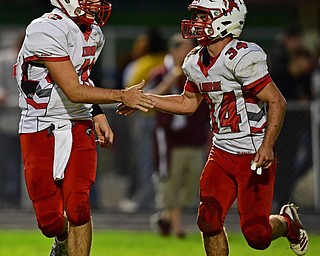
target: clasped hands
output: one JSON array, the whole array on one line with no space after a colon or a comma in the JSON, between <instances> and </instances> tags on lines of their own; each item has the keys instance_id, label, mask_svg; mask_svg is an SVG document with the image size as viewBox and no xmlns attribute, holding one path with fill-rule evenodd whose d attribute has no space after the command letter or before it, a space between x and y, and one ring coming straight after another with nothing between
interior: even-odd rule
<instances>
[{"instance_id":1,"label":"clasped hands","mask_svg":"<svg viewBox=\"0 0 320 256\"><path fill-rule=\"evenodd\" d=\"M121 115L128 116L132 114L137 110L143 111L144 112L148 112L148 110L154 108L155 104L155 102L151 95L149 95L143 92L143 88L145 84L145 83L144 79L142 82L136 85L129 87L128 87L123 90L123 98L122 103L120 103L117 107L116 113Z\"/></svg>"},{"instance_id":2,"label":"clasped hands","mask_svg":"<svg viewBox=\"0 0 320 256\"><path fill-rule=\"evenodd\" d=\"M154 107L155 103L151 97L144 93L142 89L145 84L144 80L138 84L131 87L126 88L122 91L121 104L118 105L117 113L127 116L132 114L138 109L146 113L149 109ZM113 142L114 138L114 134L104 114L100 114L93 117L94 124L95 126L95 130L97 135L96 144L103 148L108 148Z\"/></svg>"}]
</instances>

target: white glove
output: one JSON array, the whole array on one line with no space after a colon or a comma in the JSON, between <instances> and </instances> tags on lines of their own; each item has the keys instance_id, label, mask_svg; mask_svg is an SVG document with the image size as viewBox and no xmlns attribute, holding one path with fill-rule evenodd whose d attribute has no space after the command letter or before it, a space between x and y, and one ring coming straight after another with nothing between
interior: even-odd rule
<instances>
[{"instance_id":1,"label":"white glove","mask_svg":"<svg viewBox=\"0 0 320 256\"><path fill-rule=\"evenodd\" d=\"M252 162L251 165L251 170L256 171L257 174L260 175L262 174L262 167L258 167L257 169L257 163L256 162Z\"/></svg>"}]
</instances>

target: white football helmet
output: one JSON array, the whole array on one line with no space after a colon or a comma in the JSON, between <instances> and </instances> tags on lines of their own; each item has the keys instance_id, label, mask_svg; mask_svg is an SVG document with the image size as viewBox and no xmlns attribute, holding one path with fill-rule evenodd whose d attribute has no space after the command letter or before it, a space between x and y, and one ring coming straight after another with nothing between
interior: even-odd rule
<instances>
[{"instance_id":1,"label":"white football helmet","mask_svg":"<svg viewBox=\"0 0 320 256\"><path fill-rule=\"evenodd\" d=\"M244 25L247 9L243 0L195 0L189 5L188 10L192 12L192 16L191 20L182 20L181 27L183 38L197 38L199 44L205 46L218 39L226 37L227 35L231 35L236 38L240 36ZM205 18L199 19L198 13L203 13Z\"/></svg>"},{"instance_id":2,"label":"white football helmet","mask_svg":"<svg viewBox=\"0 0 320 256\"><path fill-rule=\"evenodd\" d=\"M78 20L82 24L92 24L94 21L93 17L95 18L98 26L103 26L108 19L111 13L112 7L110 3L105 0L96 1L86 0L50 0L52 5L59 8L64 12L70 17Z\"/></svg>"}]
</instances>

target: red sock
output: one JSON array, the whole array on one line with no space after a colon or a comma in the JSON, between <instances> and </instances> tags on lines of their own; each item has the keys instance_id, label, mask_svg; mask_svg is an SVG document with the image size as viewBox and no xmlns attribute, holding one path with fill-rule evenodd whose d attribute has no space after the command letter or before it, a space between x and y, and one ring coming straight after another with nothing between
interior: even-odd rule
<instances>
[{"instance_id":1,"label":"red sock","mask_svg":"<svg viewBox=\"0 0 320 256\"><path fill-rule=\"evenodd\" d=\"M283 216L285 220L287 227L286 231L283 236L286 237L287 237L290 232L291 226L291 221L290 217L286 216Z\"/></svg>"},{"instance_id":2,"label":"red sock","mask_svg":"<svg viewBox=\"0 0 320 256\"><path fill-rule=\"evenodd\" d=\"M65 241L67 239L68 235L67 229L65 232L57 236L57 240L61 242Z\"/></svg>"}]
</instances>

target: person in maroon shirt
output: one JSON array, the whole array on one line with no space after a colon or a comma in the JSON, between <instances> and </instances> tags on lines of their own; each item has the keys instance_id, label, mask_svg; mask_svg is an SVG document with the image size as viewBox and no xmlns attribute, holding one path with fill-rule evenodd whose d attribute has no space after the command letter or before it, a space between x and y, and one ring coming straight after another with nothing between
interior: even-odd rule
<instances>
[{"instance_id":1,"label":"person in maroon shirt","mask_svg":"<svg viewBox=\"0 0 320 256\"><path fill-rule=\"evenodd\" d=\"M156 190L156 206L159 212L150 216L150 223L161 235L166 236L170 234L172 229L173 233L178 237L185 237L185 232L182 221L182 215L183 209L194 202L199 188L199 180L201 172L205 162L205 150L210 148L208 144L210 134L209 117L209 110L207 105L203 102L194 114L190 116L172 115L161 112L157 112L156 117L154 134L155 142L155 152L154 156L155 168L154 182ZM164 64L154 69L152 73L152 78L147 86L153 87L152 92L157 94L178 93L182 93L186 79L181 67L184 58L192 48L196 46L195 41L191 40L184 40L180 33L171 36L168 45L168 53L164 60Z\"/></svg>"}]
</instances>

